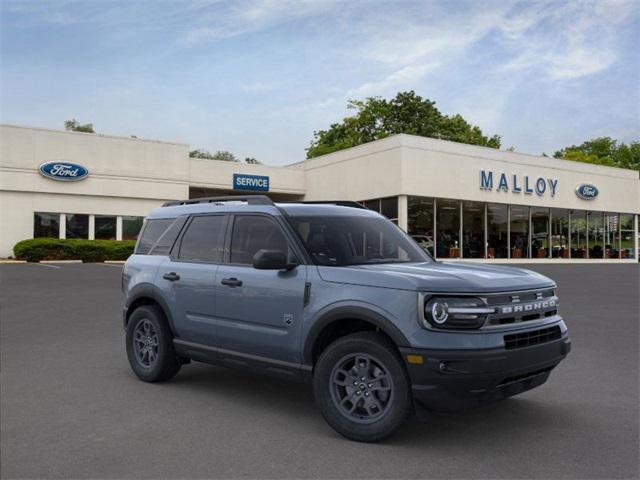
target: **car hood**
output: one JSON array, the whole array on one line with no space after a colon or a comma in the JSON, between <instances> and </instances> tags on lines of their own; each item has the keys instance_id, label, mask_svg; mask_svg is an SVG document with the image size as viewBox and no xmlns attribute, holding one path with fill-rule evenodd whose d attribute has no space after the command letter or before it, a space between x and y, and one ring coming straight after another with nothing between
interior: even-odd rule
<instances>
[{"instance_id":1,"label":"car hood","mask_svg":"<svg viewBox=\"0 0 640 480\"><path fill-rule=\"evenodd\" d=\"M530 270L518 268L457 261L455 262L430 262L364 265L345 267L318 267L321 278L326 281L347 284L420 291L462 293L483 293L532 289L552 286L556 284L549 278Z\"/></svg>"}]
</instances>

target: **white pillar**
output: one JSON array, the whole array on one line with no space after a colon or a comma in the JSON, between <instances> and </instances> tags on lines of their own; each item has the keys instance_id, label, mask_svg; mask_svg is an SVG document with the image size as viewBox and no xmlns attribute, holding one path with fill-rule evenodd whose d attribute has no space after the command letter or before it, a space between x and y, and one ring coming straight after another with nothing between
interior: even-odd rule
<instances>
[{"instance_id":1,"label":"white pillar","mask_svg":"<svg viewBox=\"0 0 640 480\"><path fill-rule=\"evenodd\" d=\"M121 216L117 216L116 219L116 240L122 240L122 218Z\"/></svg>"},{"instance_id":2,"label":"white pillar","mask_svg":"<svg viewBox=\"0 0 640 480\"><path fill-rule=\"evenodd\" d=\"M639 237L640 232L639 231L639 226L638 215L634 215L634 245L633 258L638 259Z\"/></svg>"},{"instance_id":3,"label":"white pillar","mask_svg":"<svg viewBox=\"0 0 640 480\"><path fill-rule=\"evenodd\" d=\"M65 239L66 237L66 214L62 213L60 214L59 223L59 238L61 239Z\"/></svg>"},{"instance_id":4,"label":"white pillar","mask_svg":"<svg viewBox=\"0 0 640 480\"><path fill-rule=\"evenodd\" d=\"M403 231L408 232L408 199L407 195L398 195L398 225Z\"/></svg>"},{"instance_id":5,"label":"white pillar","mask_svg":"<svg viewBox=\"0 0 640 480\"><path fill-rule=\"evenodd\" d=\"M90 240L94 240L95 238L95 216L92 214L89 215L88 224L88 239Z\"/></svg>"}]
</instances>

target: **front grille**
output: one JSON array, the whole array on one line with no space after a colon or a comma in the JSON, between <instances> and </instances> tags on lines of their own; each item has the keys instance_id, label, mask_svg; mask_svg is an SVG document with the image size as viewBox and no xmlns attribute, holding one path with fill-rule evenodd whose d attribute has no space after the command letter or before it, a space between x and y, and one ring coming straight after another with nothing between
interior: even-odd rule
<instances>
[{"instance_id":1,"label":"front grille","mask_svg":"<svg viewBox=\"0 0 640 480\"><path fill-rule=\"evenodd\" d=\"M488 295L485 298L487 305L495 308L495 312L488 315L485 326L498 326L543 319L557 314L558 298L555 294L554 289L542 289L533 291L515 292L506 294Z\"/></svg>"},{"instance_id":2,"label":"front grille","mask_svg":"<svg viewBox=\"0 0 640 480\"><path fill-rule=\"evenodd\" d=\"M507 293L488 296L487 301L490 306L496 305L501 305L513 303L513 297L518 297L520 302L534 301L536 299L553 297L555 294L553 288L535 290Z\"/></svg>"},{"instance_id":3,"label":"front grille","mask_svg":"<svg viewBox=\"0 0 640 480\"><path fill-rule=\"evenodd\" d=\"M506 335L504 337L505 347L507 350L526 347L549 342L561 338L561 331L559 326L554 326L548 328L526 332Z\"/></svg>"}]
</instances>

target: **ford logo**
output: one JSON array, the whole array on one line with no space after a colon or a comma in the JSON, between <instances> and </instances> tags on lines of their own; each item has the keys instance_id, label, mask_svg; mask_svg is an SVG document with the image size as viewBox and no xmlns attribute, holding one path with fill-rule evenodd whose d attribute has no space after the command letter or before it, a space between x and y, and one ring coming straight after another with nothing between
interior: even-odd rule
<instances>
[{"instance_id":1,"label":"ford logo","mask_svg":"<svg viewBox=\"0 0 640 480\"><path fill-rule=\"evenodd\" d=\"M85 167L71 162L61 161L51 161L40 165L39 170L42 175L53 180L64 181L78 181L83 179L88 176L89 172Z\"/></svg>"},{"instance_id":2,"label":"ford logo","mask_svg":"<svg viewBox=\"0 0 640 480\"><path fill-rule=\"evenodd\" d=\"M576 195L580 198L586 200L591 200L596 198L599 192L597 188L590 184L581 184L576 189Z\"/></svg>"}]
</instances>

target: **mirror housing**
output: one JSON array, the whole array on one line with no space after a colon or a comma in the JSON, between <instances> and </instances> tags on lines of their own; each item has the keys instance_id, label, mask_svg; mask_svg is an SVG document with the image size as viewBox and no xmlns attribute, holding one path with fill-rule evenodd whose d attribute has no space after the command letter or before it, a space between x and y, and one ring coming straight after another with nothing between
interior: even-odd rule
<instances>
[{"instance_id":1,"label":"mirror housing","mask_svg":"<svg viewBox=\"0 0 640 480\"><path fill-rule=\"evenodd\" d=\"M279 250L273 250L261 249L253 256L253 267L262 270L290 270L296 267L297 264L288 262L286 253Z\"/></svg>"}]
</instances>

